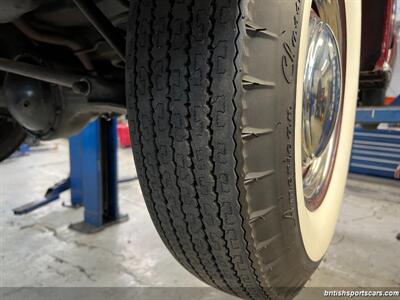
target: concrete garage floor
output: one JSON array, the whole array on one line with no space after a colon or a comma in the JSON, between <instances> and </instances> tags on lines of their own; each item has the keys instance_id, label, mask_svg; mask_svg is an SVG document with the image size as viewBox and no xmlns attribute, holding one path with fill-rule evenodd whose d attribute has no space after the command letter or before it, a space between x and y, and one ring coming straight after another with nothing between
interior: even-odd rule
<instances>
[{"instance_id":1,"label":"concrete garage floor","mask_svg":"<svg viewBox=\"0 0 400 300\"><path fill-rule=\"evenodd\" d=\"M26 216L14 216L11 209L41 197L46 188L68 175L68 144L63 140L44 145L57 149L31 153L27 156L8 160L0 165L0 287L120 287L143 286L172 287L205 287L202 283L182 268L166 250L153 227L142 198L138 181L120 185L121 211L130 215L130 220L126 223L111 227L100 233L88 236L69 230L68 225L82 220L82 209L77 210L63 207L62 202L68 203L69 193L65 193L62 199ZM400 287L400 242L395 237L400 231L400 182L388 181L371 178L351 176L348 182L344 204L333 242L322 264L307 285L311 287ZM211 288L198 290L183 289L183 299L235 299ZM124 149L119 152L120 176L134 176L135 170L130 150ZM163 299L166 294L165 288L154 292L152 299ZM16 291L13 299L26 298L23 290ZM296 299L307 299L301 293ZM113 299L111 291L108 299Z\"/></svg>"}]
</instances>

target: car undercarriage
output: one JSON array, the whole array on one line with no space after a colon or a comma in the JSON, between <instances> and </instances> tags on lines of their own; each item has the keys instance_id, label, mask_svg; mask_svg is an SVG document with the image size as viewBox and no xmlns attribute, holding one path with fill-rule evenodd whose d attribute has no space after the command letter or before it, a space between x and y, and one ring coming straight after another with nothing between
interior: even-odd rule
<instances>
[{"instance_id":1,"label":"car undercarriage","mask_svg":"<svg viewBox=\"0 0 400 300\"><path fill-rule=\"evenodd\" d=\"M76 1L24 1L20 4L13 1L1 1L0 24L0 42L3 46L0 50L0 70L8 73L1 79L2 85L0 100L0 107L6 107L17 121L32 134L44 140L70 136L80 130L93 118L102 114L125 113L125 79L125 37L129 2L109 0L95 2L78 0Z\"/></svg>"}]
</instances>

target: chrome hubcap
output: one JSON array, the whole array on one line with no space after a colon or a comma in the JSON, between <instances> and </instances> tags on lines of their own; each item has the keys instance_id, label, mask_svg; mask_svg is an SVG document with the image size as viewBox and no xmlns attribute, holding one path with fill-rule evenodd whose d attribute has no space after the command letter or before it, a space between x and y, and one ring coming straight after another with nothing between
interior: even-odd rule
<instances>
[{"instance_id":1,"label":"chrome hubcap","mask_svg":"<svg viewBox=\"0 0 400 300\"><path fill-rule=\"evenodd\" d=\"M329 166L334 158L334 149L336 144L338 121L341 109L342 89L342 70L339 46L334 34L329 25L313 14L310 20L308 49L303 87L303 106L302 151L304 192L306 200L317 198L322 191L328 177L328 173Z\"/></svg>"}]
</instances>

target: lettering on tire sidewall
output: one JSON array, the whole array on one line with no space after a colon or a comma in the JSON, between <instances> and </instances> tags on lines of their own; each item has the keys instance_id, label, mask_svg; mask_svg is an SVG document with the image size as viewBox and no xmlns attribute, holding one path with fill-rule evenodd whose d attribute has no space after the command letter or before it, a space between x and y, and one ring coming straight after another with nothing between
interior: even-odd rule
<instances>
[{"instance_id":1,"label":"lettering on tire sidewall","mask_svg":"<svg viewBox=\"0 0 400 300\"><path fill-rule=\"evenodd\" d=\"M285 30L282 36L282 46L283 48L281 62L282 72L285 82L291 86L289 95L291 95L294 100L290 101L286 111L286 151L285 167L287 176L288 196L290 208L285 212L285 218L292 221L291 224L296 227L296 218L294 215L297 206L296 201L295 165L294 161L295 157L294 141L295 125L295 92L296 86L292 84L296 81L297 63L297 54L300 35L300 25L302 10L302 0L296 0L294 4L294 14L292 20L291 29Z\"/></svg>"},{"instance_id":2,"label":"lettering on tire sidewall","mask_svg":"<svg viewBox=\"0 0 400 300\"><path fill-rule=\"evenodd\" d=\"M283 33L283 40L282 44L283 48L283 52L281 60L281 66L283 75L287 83L290 84L295 80L296 74L296 63L297 49L299 37L300 28L301 8L301 4L302 0L296 0L294 4L295 6L295 14L293 17L293 28L289 30L285 30Z\"/></svg>"}]
</instances>

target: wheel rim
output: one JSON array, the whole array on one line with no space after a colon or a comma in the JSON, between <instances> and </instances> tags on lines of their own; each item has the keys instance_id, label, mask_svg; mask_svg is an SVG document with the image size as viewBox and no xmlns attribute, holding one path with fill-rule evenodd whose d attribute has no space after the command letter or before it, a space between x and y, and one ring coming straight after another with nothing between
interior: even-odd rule
<instances>
[{"instance_id":1,"label":"wheel rim","mask_svg":"<svg viewBox=\"0 0 400 300\"><path fill-rule=\"evenodd\" d=\"M327 188L334 163L339 132L338 127L341 115L343 90L342 65L339 42L329 24L314 13L310 14L308 50L303 83L302 146L303 187L306 206L309 210L314 211L322 204Z\"/></svg>"}]
</instances>

